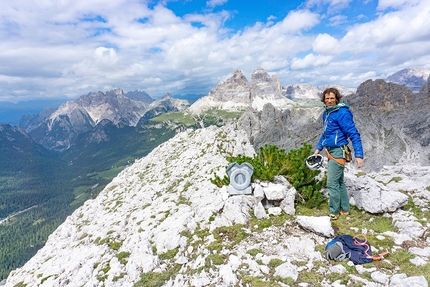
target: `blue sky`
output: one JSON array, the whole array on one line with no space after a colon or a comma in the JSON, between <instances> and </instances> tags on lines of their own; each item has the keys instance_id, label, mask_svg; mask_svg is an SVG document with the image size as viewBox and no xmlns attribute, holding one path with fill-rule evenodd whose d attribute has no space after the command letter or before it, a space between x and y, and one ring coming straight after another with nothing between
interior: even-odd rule
<instances>
[{"instance_id":1,"label":"blue sky","mask_svg":"<svg viewBox=\"0 0 430 287\"><path fill-rule=\"evenodd\" d=\"M0 0L0 101L18 102L34 99L58 98L73 99L93 91L106 91L121 87L125 92L135 90L145 91L155 99L167 94L206 94L224 78L236 69L240 69L250 81L253 70L261 66L270 74L278 77L283 86L301 83L320 85L341 85L352 89L368 79L384 78L404 68L420 66L430 70L430 2L426 0L320 0L297 1L277 0L254 1L228 0L149 1L140 0L37 0Z\"/></svg>"}]
</instances>

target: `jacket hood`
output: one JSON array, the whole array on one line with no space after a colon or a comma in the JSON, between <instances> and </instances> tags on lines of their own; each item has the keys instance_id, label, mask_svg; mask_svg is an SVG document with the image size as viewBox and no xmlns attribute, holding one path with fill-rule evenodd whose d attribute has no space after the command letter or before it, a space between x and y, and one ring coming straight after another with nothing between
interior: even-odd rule
<instances>
[{"instance_id":1,"label":"jacket hood","mask_svg":"<svg viewBox=\"0 0 430 287\"><path fill-rule=\"evenodd\" d=\"M340 109L341 108L345 108L350 109L350 106L348 104L341 102L340 103L333 107L329 109L329 107L328 109L326 105L325 108L328 113L329 112Z\"/></svg>"}]
</instances>

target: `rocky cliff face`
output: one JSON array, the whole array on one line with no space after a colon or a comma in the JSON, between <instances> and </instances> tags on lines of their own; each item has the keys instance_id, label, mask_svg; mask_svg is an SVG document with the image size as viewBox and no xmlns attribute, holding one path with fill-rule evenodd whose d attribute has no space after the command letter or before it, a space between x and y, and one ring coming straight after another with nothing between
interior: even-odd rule
<instances>
[{"instance_id":1,"label":"rocky cliff face","mask_svg":"<svg viewBox=\"0 0 430 287\"><path fill-rule=\"evenodd\" d=\"M239 120L238 126L247 132L251 142L255 148L257 150L266 144L274 144L281 148L288 150L292 148L299 148L305 142L313 143L318 140L321 131L321 127L319 120L322 112L322 108L298 108L283 110L279 110L270 104L266 104L262 111L249 110L244 113Z\"/></svg>"},{"instance_id":2,"label":"rocky cliff face","mask_svg":"<svg viewBox=\"0 0 430 287\"><path fill-rule=\"evenodd\" d=\"M263 68L258 68L252 73L251 78L252 82L251 83L252 107L258 110L262 110L265 104L269 103L274 106L283 109L290 108L295 105L294 102L284 96L282 92L282 87L279 79L275 76L270 76Z\"/></svg>"},{"instance_id":3,"label":"rocky cliff face","mask_svg":"<svg viewBox=\"0 0 430 287\"><path fill-rule=\"evenodd\" d=\"M430 132L427 128L430 123L428 115L430 114L430 94L423 89L420 93L413 93L405 86L392 83L388 83L383 80L368 80L360 85L357 89L356 95L347 98L345 101L351 105L354 113L354 118L356 122L363 139L364 148L366 152L366 162L371 165L379 168L387 164L393 164L399 162L411 162L416 161L426 165L430 164L430 152L429 148L430 138Z\"/></svg>"},{"instance_id":4,"label":"rocky cliff face","mask_svg":"<svg viewBox=\"0 0 430 287\"><path fill-rule=\"evenodd\" d=\"M250 106L251 102L251 89L247 79L240 70L236 70L224 79L220 83L210 91L208 95L201 98L191 105L188 111L196 113L212 108L227 109L242 109Z\"/></svg>"},{"instance_id":5,"label":"rocky cliff face","mask_svg":"<svg viewBox=\"0 0 430 287\"><path fill-rule=\"evenodd\" d=\"M334 87L338 89L343 96L347 96L355 93L356 89L352 88L348 88L338 85L325 85L317 87L311 84L293 84L282 88L282 92L284 96L295 101L308 99L313 100L320 100L322 92L327 88Z\"/></svg>"},{"instance_id":6,"label":"rocky cliff face","mask_svg":"<svg viewBox=\"0 0 430 287\"><path fill-rule=\"evenodd\" d=\"M294 85L289 85L283 88L283 93L287 98L292 99L319 99L319 94L322 92L318 88L311 84L292 84Z\"/></svg>"},{"instance_id":7,"label":"rocky cliff face","mask_svg":"<svg viewBox=\"0 0 430 287\"><path fill-rule=\"evenodd\" d=\"M21 118L20 123L19 125L28 132L29 132L35 129L45 120L57 109L49 108L45 108L43 111L38 114L35 114L25 115Z\"/></svg>"},{"instance_id":8,"label":"rocky cliff face","mask_svg":"<svg viewBox=\"0 0 430 287\"><path fill-rule=\"evenodd\" d=\"M155 100L151 98L150 95L143 91L140 91L136 90L134 91L130 91L126 93L125 94L126 97L130 99L135 101L139 101L147 103L151 103Z\"/></svg>"},{"instance_id":9,"label":"rocky cliff face","mask_svg":"<svg viewBox=\"0 0 430 287\"><path fill-rule=\"evenodd\" d=\"M45 147L52 150L61 151L68 149L73 143L76 137L91 130L99 123L104 120L109 120L118 127L125 126L135 126L145 111L148 104L144 102L132 100L126 97L121 89L117 89L104 93L100 92L87 94L82 96L75 101L69 101L62 105L57 109L53 111L45 111L34 117L28 117L21 121L21 125L36 141Z\"/></svg>"},{"instance_id":10,"label":"rocky cliff face","mask_svg":"<svg viewBox=\"0 0 430 287\"><path fill-rule=\"evenodd\" d=\"M29 132L32 138L40 144L49 149L60 151L64 150L70 147L74 140L79 134L84 133L92 129L95 124L93 120L86 110L75 102L69 101L61 106L46 119Z\"/></svg>"},{"instance_id":11,"label":"rocky cliff face","mask_svg":"<svg viewBox=\"0 0 430 287\"><path fill-rule=\"evenodd\" d=\"M80 97L76 100L76 104L85 110L89 115L95 124L106 118L117 126L120 122L128 126L135 126L144 112L148 104L144 102L131 100L125 96L124 92L120 89L116 89L105 93L100 92L88 94ZM57 113L63 113L61 106L57 111ZM57 115L53 115L51 118L55 117Z\"/></svg>"}]
</instances>

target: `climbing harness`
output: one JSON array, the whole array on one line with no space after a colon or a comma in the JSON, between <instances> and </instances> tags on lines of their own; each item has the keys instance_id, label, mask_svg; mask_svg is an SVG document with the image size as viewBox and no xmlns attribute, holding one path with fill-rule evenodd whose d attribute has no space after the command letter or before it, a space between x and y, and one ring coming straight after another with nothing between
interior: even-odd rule
<instances>
[{"instance_id":1,"label":"climbing harness","mask_svg":"<svg viewBox=\"0 0 430 287\"><path fill-rule=\"evenodd\" d=\"M326 150L327 156L329 160L333 160L342 165L345 165L346 164L346 160L343 158L335 158L329 153L327 149Z\"/></svg>"}]
</instances>

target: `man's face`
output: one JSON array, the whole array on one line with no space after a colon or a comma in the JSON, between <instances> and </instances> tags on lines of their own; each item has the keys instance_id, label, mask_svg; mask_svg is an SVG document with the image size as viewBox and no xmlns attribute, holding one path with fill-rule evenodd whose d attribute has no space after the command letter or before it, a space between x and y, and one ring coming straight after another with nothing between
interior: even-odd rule
<instances>
[{"instance_id":1,"label":"man's face","mask_svg":"<svg viewBox=\"0 0 430 287\"><path fill-rule=\"evenodd\" d=\"M327 107L327 108L331 108L335 106L337 104L336 101L336 97L334 93L330 92L325 95L324 102Z\"/></svg>"}]
</instances>

